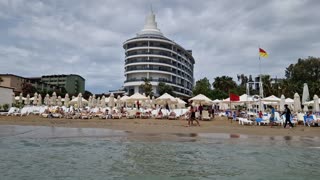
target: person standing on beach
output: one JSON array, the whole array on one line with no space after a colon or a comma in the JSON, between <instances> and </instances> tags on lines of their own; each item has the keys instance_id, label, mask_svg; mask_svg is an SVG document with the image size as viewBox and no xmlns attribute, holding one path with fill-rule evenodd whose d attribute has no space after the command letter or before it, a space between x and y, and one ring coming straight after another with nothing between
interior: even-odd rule
<instances>
[{"instance_id":1,"label":"person standing on beach","mask_svg":"<svg viewBox=\"0 0 320 180\"><path fill-rule=\"evenodd\" d=\"M190 127L193 123L194 119L197 123L199 127L200 125L200 124L198 120L196 119L195 114L195 109L191 104L190 109L190 118L188 120L188 127Z\"/></svg>"},{"instance_id":2,"label":"person standing on beach","mask_svg":"<svg viewBox=\"0 0 320 180\"><path fill-rule=\"evenodd\" d=\"M198 108L200 116L200 118L198 119L202 120L202 116L203 106L201 104L201 102Z\"/></svg>"},{"instance_id":3,"label":"person standing on beach","mask_svg":"<svg viewBox=\"0 0 320 180\"><path fill-rule=\"evenodd\" d=\"M271 107L271 112L270 121L270 125L271 129L274 123L275 117L275 109L272 105Z\"/></svg>"},{"instance_id":4,"label":"person standing on beach","mask_svg":"<svg viewBox=\"0 0 320 180\"><path fill-rule=\"evenodd\" d=\"M170 112L169 106L167 102L166 103L165 108Z\"/></svg>"},{"instance_id":5,"label":"person standing on beach","mask_svg":"<svg viewBox=\"0 0 320 180\"><path fill-rule=\"evenodd\" d=\"M286 118L284 125L284 127L285 129L288 121L289 123L289 124L291 127L292 129L293 125L290 120L291 118L291 113L290 109L289 109L287 104L284 105L285 109L284 111L281 115L281 116L285 114L285 118Z\"/></svg>"}]
</instances>

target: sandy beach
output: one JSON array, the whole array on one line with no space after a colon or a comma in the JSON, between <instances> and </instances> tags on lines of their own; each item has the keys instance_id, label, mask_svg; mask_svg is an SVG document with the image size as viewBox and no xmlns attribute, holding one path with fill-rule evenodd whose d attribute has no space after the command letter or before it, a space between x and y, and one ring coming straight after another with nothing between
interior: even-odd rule
<instances>
[{"instance_id":1,"label":"sandy beach","mask_svg":"<svg viewBox=\"0 0 320 180\"><path fill-rule=\"evenodd\" d=\"M239 125L238 122L232 122L225 117L216 117L210 121L200 121L201 126L196 126L186 127L188 121L182 120L169 120L165 119L161 120L157 119L128 119L124 118L120 119L97 119L99 118L87 119L50 119L32 115L20 117L16 116L0 116L0 125L12 125L35 126L42 126L88 128L103 128L117 130L121 130L136 133L212 133L221 133L240 134L255 135L278 136L320 136L320 127L308 127L301 125L299 125L294 128L290 129L279 126L275 126L271 129L270 126L261 126Z\"/></svg>"}]
</instances>

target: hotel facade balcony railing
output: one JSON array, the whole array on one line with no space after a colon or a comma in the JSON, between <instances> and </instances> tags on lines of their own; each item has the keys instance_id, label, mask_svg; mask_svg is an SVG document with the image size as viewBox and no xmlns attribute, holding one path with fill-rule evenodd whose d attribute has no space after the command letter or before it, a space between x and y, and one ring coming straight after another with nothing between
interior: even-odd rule
<instances>
[{"instance_id":1,"label":"hotel facade balcony railing","mask_svg":"<svg viewBox=\"0 0 320 180\"><path fill-rule=\"evenodd\" d=\"M159 82L170 83L177 84L169 80L165 79L157 79L149 78L151 79L142 78L140 79L130 79L125 81L125 83L130 82L135 82L149 80L147 81Z\"/></svg>"},{"instance_id":2,"label":"hotel facade balcony railing","mask_svg":"<svg viewBox=\"0 0 320 180\"><path fill-rule=\"evenodd\" d=\"M139 70L148 70L163 71L172 73L182 77L190 81L191 82L194 80L191 78L191 74L187 74L183 75L180 71L180 73L175 69L160 68L159 66L158 68L152 67L140 67L130 66L129 68L128 66L126 70L125 68L125 72ZM171 65L177 67L177 66L167 63L165 64ZM150 62L152 61L147 61ZM130 64L129 62L128 64Z\"/></svg>"},{"instance_id":3,"label":"hotel facade balcony railing","mask_svg":"<svg viewBox=\"0 0 320 180\"><path fill-rule=\"evenodd\" d=\"M185 88L189 89L189 88L184 86L183 84L174 82L166 79L155 79L151 78L153 79L139 78L141 79L129 79L125 81L124 82L124 83L133 82L138 82L147 80L151 82L161 82L174 84L182 87Z\"/></svg>"},{"instance_id":4,"label":"hotel facade balcony railing","mask_svg":"<svg viewBox=\"0 0 320 180\"><path fill-rule=\"evenodd\" d=\"M144 55L157 55L164 56L164 58L167 57L169 57L177 61L180 61L178 60L180 59L175 56L171 56L173 55L167 53L163 53L147 52L131 52L127 54L126 57L127 58L131 57L129 56ZM183 64L180 62L181 65L179 66L184 66L185 68L183 69L191 74L193 74L192 70L191 72L192 67L189 62L189 65Z\"/></svg>"},{"instance_id":5,"label":"hotel facade balcony railing","mask_svg":"<svg viewBox=\"0 0 320 180\"><path fill-rule=\"evenodd\" d=\"M163 71L172 73L172 70L160 68L155 68L151 67L147 68L149 67L143 67L139 68L135 67L130 67L132 68L128 68L124 71L126 72L130 71L143 70L148 70Z\"/></svg>"}]
</instances>

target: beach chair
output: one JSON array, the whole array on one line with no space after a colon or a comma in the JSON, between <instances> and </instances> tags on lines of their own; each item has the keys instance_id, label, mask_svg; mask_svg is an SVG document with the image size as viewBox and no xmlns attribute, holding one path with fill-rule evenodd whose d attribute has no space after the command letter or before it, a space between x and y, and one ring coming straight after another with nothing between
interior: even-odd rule
<instances>
[{"instance_id":1,"label":"beach chair","mask_svg":"<svg viewBox=\"0 0 320 180\"><path fill-rule=\"evenodd\" d=\"M14 113L12 115L16 116L20 116L21 114L21 109L16 108Z\"/></svg>"},{"instance_id":2,"label":"beach chair","mask_svg":"<svg viewBox=\"0 0 320 180\"><path fill-rule=\"evenodd\" d=\"M71 117L73 118L71 119L79 119L81 117L81 113L77 113Z\"/></svg>"},{"instance_id":3,"label":"beach chair","mask_svg":"<svg viewBox=\"0 0 320 180\"><path fill-rule=\"evenodd\" d=\"M29 111L30 107L23 107L20 112L20 115L18 116L24 116L29 115Z\"/></svg>"},{"instance_id":4,"label":"beach chair","mask_svg":"<svg viewBox=\"0 0 320 180\"><path fill-rule=\"evenodd\" d=\"M12 115L12 112L13 114L16 108L14 107L10 107L9 111L7 112L1 112L1 115L6 116Z\"/></svg>"},{"instance_id":5,"label":"beach chair","mask_svg":"<svg viewBox=\"0 0 320 180\"><path fill-rule=\"evenodd\" d=\"M177 118L176 113L172 111L172 113L171 111L168 117L169 120L176 120Z\"/></svg>"},{"instance_id":6,"label":"beach chair","mask_svg":"<svg viewBox=\"0 0 320 180\"><path fill-rule=\"evenodd\" d=\"M205 111L202 112L202 120L209 120L212 118L209 116L209 112L205 110Z\"/></svg>"},{"instance_id":7,"label":"beach chair","mask_svg":"<svg viewBox=\"0 0 320 180\"><path fill-rule=\"evenodd\" d=\"M143 112L141 115L142 120L143 119L146 119L151 118L151 113L147 112Z\"/></svg>"},{"instance_id":8,"label":"beach chair","mask_svg":"<svg viewBox=\"0 0 320 180\"><path fill-rule=\"evenodd\" d=\"M305 114L304 119L304 126L306 126L306 125L310 127L310 126L314 126L316 121L316 117L317 116L313 115L309 117L308 118Z\"/></svg>"},{"instance_id":9,"label":"beach chair","mask_svg":"<svg viewBox=\"0 0 320 180\"><path fill-rule=\"evenodd\" d=\"M115 112L111 114L113 119L121 119L122 117L122 113L118 112Z\"/></svg>"},{"instance_id":10,"label":"beach chair","mask_svg":"<svg viewBox=\"0 0 320 180\"><path fill-rule=\"evenodd\" d=\"M298 113L297 116L297 124L304 124L304 114L302 113Z\"/></svg>"},{"instance_id":11,"label":"beach chair","mask_svg":"<svg viewBox=\"0 0 320 180\"><path fill-rule=\"evenodd\" d=\"M81 113L80 118L83 119L92 119L92 117L90 113Z\"/></svg>"},{"instance_id":12,"label":"beach chair","mask_svg":"<svg viewBox=\"0 0 320 180\"><path fill-rule=\"evenodd\" d=\"M247 125L245 124L249 125L253 125L253 121L250 120L246 118L238 118L239 120L239 124L243 125Z\"/></svg>"},{"instance_id":13,"label":"beach chair","mask_svg":"<svg viewBox=\"0 0 320 180\"><path fill-rule=\"evenodd\" d=\"M129 110L127 116L128 119L132 119L136 118L136 110Z\"/></svg>"}]
</instances>

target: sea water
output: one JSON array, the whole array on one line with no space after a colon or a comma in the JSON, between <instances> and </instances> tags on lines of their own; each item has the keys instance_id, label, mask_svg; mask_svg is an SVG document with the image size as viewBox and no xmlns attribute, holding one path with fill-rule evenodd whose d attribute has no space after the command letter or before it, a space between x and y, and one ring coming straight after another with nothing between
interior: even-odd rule
<instances>
[{"instance_id":1,"label":"sea water","mask_svg":"<svg viewBox=\"0 0 320 180\"><path fill-rule=\"evenodd\" d=\"M142 134L104 129L43 127L29 126L0 126L0 180L42 179L83 179L87 180L94 179L173 179L282 179L320 179L320 141L319 137L272 136L252 136L228 134Z\"/></svg>"}]
</instances>

